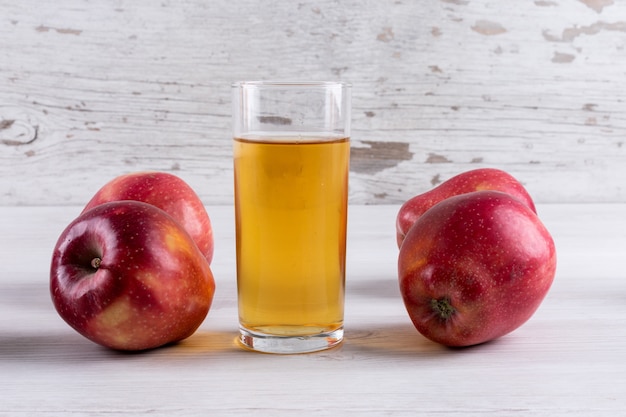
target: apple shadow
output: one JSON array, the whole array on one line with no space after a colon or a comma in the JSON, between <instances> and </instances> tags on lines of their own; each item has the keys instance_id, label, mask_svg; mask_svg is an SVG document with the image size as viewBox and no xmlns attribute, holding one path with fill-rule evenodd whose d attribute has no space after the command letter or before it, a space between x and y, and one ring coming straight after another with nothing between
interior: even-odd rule
<instances>
[{"instance_id":1,"label":"apple shadow","mask_svg":"<svg viewBox=\"0 0 626 417\"><path fill-rule=\"evenodd\" d=\"M368 328L360 327L348 327L345 332L344 351L348 353L370 355L382 355L428 357L444 355L450 353L450 349L446 347L431 341L421 335L410 322L387 325L379 325L375 327Z\"/></svg>"},{"instance_id":2,"label":"apple shadow","mask_svg":"<svg viewBox=\"0 0 626 417\"><path fill-rule=\"evenodd\" d=\"M36 362L65 363L88 362L100 355L100 352L103 348L84 338L76 333L70 332L65 333L11 334L4 334L0 340L0 363L5 362L13 362L17 361L34 363Z\"/></svg>"},{"instance_id":3,"label":"apple shadow","mask_svg":"<svg viewBox=\"0 0 626 417\"><path fill-rule=\"evenodd\" d=\"M200 329L188 338L176 343L157 348L162 351L167 351L168 355L183 357L205 356L209 355L229 353L238 353L244 350L239 345L237 339L238 334L237 331L212 331Z\"/></svg>"},{"instance_id":4,"label":"apple shadow","mask_svg":"<svg viewBox=\"0 0 626 417\"><path fill-rule=\"evenodd\" d=\"M27 334L5 334L0 340L0 364L4 362L44 363L87 363L110 358L121 360L125 358L130 360L141 357L143 361L150 358L160 358L165 355L172 358L189 358L202 356L209 359L217 353L237 353L244 350L238 346L236 339L236 332L203 331L199 330L195 334L184 340L151 349L136 351L125 351L110 349L92 342L75 332Z\"/></svg>"},{"instance_id":5,"label":"apple shadow","mask_svg":"<svg viewBox=\"0 0 626 417\"><path fill-rule=\"evenodd\" d=\"M381 325L367 329L360 327L353 327L346 330L343 346L343 354L374 356L410 357L415 359L424 358L422 359L451 356L486 349L490 346L500 343L500 339L476 345L463 347L448 347L432 341L421 335L410 322L390 325Z\"/></svg>"}]
</instances>

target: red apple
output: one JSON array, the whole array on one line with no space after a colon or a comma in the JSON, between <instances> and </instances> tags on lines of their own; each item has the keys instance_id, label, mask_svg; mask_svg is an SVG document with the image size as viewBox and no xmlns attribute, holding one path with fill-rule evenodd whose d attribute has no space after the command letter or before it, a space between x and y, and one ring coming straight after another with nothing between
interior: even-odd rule
<instances>
[{"instance_id":1,"label":"red apple","mask_svg":"<svg viewBox=\"0 0 626 417\"><path fill-rule=\"evenodd\" d=\"M60 316L79 333L98 344L120 350L145 350L181 340L193 334L208 314L215 290L215 282L208 262L186 231L169 215L156 207L136 200L105 203L83 213L62 232L54 249L50 275L50 290L53 303Z\"/></svg>"},{"instance_id":2,"label":"red apple","mask_svg":"<svg viewBox=\"0 0 626 417\"><path fill-rule=\"evenodd\" d=\"M459 174L440 184L431 190L410 199L401 206L396 219L396 235L399 248L404 238L415 221L431 207L444 199L457 195L476 191L491 190L504 192L518 198L534 212L535 207L532 199L521 183L508 173L501 170L490 168L480 168Z\"/></svg>"},{"instance_id":3,"label":"red apple","mask_svg":"<svg viewBox=\"0 0 626 417\"><path fill-rule=\"evenodd\" d=\"M400 290L408 313L416 329L426 337L447 346L467 346L482 343L502 336L518 328L532 316L546 295L553 281L556 267L556 252L552 237L534 212L517 198L498 191L479 191L449 198L435 205L420 217L407 234L399 252L398 269Z\"/></svg>"},{"instance_id":4,"label":"red apple","mask_svg":"<svg viewBox=\"0 0 626 417\"><path fill-rule=\"evenodd\" d=\"M144 202L155 206L165 211L185 228L206 258L210 264L213 256L214 246L212 228L209 216L202 202L192 188L180 178L172 174L161 172L137 172L119 176L104 185L87 204L83 212L106 202L126 200L134 200Z\"/></svg>"}]
</instances>

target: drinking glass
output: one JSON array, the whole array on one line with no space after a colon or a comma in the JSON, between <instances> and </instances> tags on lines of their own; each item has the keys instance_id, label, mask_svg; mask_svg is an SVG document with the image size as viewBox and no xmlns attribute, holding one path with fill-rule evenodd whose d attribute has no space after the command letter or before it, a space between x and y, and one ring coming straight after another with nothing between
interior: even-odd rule
<instances>
[{"instance_id":1,"label":"drinking glass","mask_svg":"<svg viewBox=\"0 0 626 417\"><path fill-rule=\"evenodd\" d=\"M343 341L346 235L349 159L350 151L350 84L341 82L294 82L244 81L233 84L234 183L238 303L240 331L239 339L243 346L256 351L275 353L301 353L328 349Z\"/></svg>"}]
</instances>

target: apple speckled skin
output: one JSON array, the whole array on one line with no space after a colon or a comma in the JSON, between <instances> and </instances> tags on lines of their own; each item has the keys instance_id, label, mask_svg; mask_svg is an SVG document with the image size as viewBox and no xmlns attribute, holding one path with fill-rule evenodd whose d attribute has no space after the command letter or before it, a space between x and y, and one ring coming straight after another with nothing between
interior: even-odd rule
<instances>
[{"instance_id":1,"label":"apple speckled skin","mask_svg":"<svg viewBox=\"0 0 626 417\"><path fill-rule=\"evenodd\" d=\"M92 341L112 349L133 351L153 348L184 339L194 333L208 314L215 290L215 282L208 262L185 230L169 215L157 207L137 201L119 201L99 205L83 213L66 227L58 239L53 252L50 273L50 291L54 306L61 317L75 330Z\"/></svg>"},{"instance_id":2,"label":"apple speckled skin","mask_svg":"<svg viewBox=\"0 0 626 417\"><path fill-rule=\"evenodd\" d=\"M206 258L210 264L212 260L214 249L214 243L212 227L209 216L202 202L192 188L179 177L165 172L141 171L118 176L101 187L83 209L84 212L98 205L111 201L134 200L151 204L165 211L185 228Z\"/></svg>"},{"instance_id":3,"label":"apple speckled skin","mask_svg":"<svg viewBox=\"0 0 626 417\"><path fill-rule=\"evenodd\" d=\"M461 173L449 179L430 190L406 201L399 210L396 221L396 239L399 247L411 227L430 207L443 200L450 197L471 192L490 190L504 192L517 198L526 205L534 212L536 212L534 203L528 192L518 180L506 172L498 169L490 168L480 168Z\"/></svg>"},{"instance_id":4,"label":"apple speckled skin","mask_svg":"<svg viewBox=\"0 0 626 417\"><path fill-rule=\"evenodd\" d=\"M447 346L470 346L498 338L518 328L534 314L551 287L556 272L556 251L552 237L534 212L516 198L498 191L477 191L452 197L438 203L423 214L412 227L401 245L398 261L398 271L400 290L408 313L417 330L429 339Z\"/></svg>"}]
</instances>

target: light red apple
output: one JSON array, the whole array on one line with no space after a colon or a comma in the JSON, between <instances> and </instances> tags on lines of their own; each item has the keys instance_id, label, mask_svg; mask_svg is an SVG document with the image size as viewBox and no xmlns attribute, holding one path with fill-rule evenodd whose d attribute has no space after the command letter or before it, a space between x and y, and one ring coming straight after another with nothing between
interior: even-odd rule
<instances>
[{"instance_id":1,"label":"light red apple","mask_svg":"<svg viewBox=\"0 0 626 417\"><path fill-rule=\"evenodd\" d=\"M170 173L145 171L121 175L113 179L100 188L84 208L83 212L103 203L114 201L131 200L139 201L151 204L165 211L185 228L206 258L211 264L214 250L213 230L209 216L202 202L192 188L182 179Z\"/></svg>"},{"instance_id":2,"label":"light red apple","mask_svg":"<svg viewBox=\"0 0 626 417\"><path fill-rule=\"evenodd\" d=\"M417 330L427 338L447 346L469 346L496 339L518 328L534 314L551 287L556 271L556 249L551 235L533 211L518 199L505 193L494 191L478 191L448 198L433 206L420 217L409 231L399 251L398 270L400 290L409 316Z\"/></svg>"},{"instance_id":3,"label":"light red apple","mask_svg":"<svg viewBox=\"0 0 626 417\"><path fill-rule=\"evenodd\" d=\"M481 168L461 173L447 180L430 190L406 201L399 210L396 221L396 235L398 247L400 247L405 236L415 221L431 207L446 198L475 191L490 190L505 192L517 198L535 212L535 206L533 200L524 187L516 178L504 171L492 168Z\"/></svg>"},{"instance_id":4,"label":"light red apple","mask_svg":"<svg viewBox=\"0 0 626 417\"><path fill-rule=\"evenodd\" d=\"M112 349L133 351L153 348L185 339L196 331L209 312L215 289L215 282L208 262L184 228L163 210L149 204L135 201L119 201L99 205L83 213L66 227L58 239L53 252L50 273L50 291L54 306L61 317L75 330L92 341Z\"/></svg>"}]
</instances>

